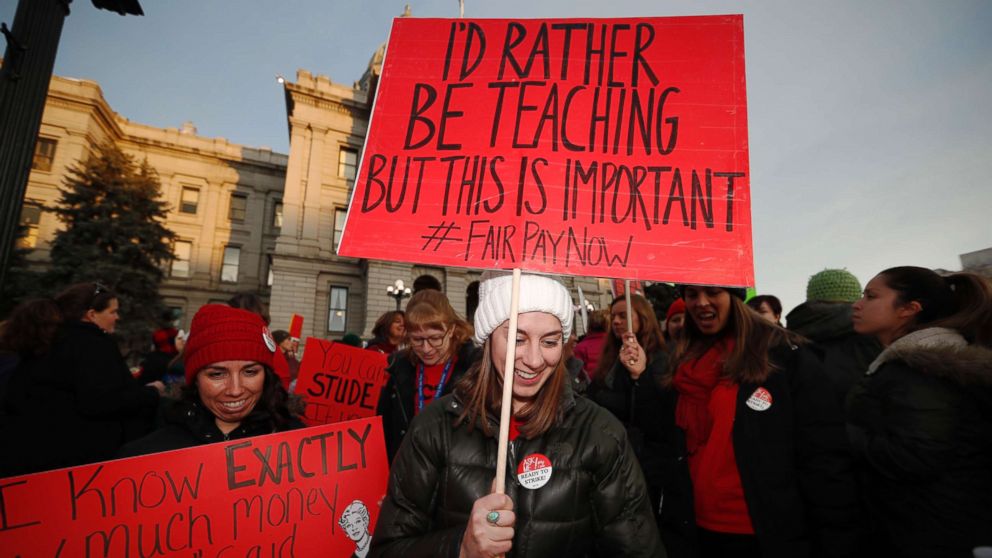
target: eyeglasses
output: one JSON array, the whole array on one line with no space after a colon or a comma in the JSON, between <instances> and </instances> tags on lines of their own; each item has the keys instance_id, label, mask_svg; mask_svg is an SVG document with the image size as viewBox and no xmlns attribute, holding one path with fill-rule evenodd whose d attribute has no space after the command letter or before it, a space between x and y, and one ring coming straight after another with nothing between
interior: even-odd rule
<instances>
[{"instance_id":1,"label":"eyeglasses","mask_svg":"<svg viewBox=\"0 0 992 558\"><path fill-rule=\"evenodd\" d=\"M94 282L95 288L93 296L96 296L102 293L109 292L109 288L99 282Z\"/></svg>"},{"instance_id":2,"label":"eyeglasses","mask_svg":"<svg viewBox=\"0 0 992 558\"><path fill-rule=\"evenodd\" d=\"M414 347L423 346L426 342L431 348L438 349L442 347L447 337L449 332L446 332L440 336L422 337L414 337L412 335L409 339L410 345Z\"/></svg>"}]
</instances>

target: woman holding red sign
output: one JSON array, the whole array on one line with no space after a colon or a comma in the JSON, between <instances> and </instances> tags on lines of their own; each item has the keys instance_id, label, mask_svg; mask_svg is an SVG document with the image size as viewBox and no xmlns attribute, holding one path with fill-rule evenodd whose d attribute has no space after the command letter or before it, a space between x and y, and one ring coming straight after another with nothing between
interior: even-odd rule
<instances>
[{"instance_id":1,"label":"woman holding red sign","mask_svg":"<svg viewBox=\"0 0 992 558\"><path fill-rule=\"evenodd\" d=\"M406 306L405 327L408 348L393 355L388 369L389 378L380 395L376 413L382 417L388 458L391 462L414 417L433 401L451 392L453 385L477 359L478 351L472 343L472 327L456 314L446 296L438 290L425 289L413 295Z\"/></svg>"},{"instance_id":2,"label":"woman holding red sign","mask_svg":"<svg viewBox=\"0 0 992 558\"><path fill-rule=\"evenodd\" d=\"M665 403L661 380L668 363L662 331L650 302L644 296L632 294L630 298L632 307L631 318L632 330L628 331L628 310L625 296L616 297L610 306L610 329L603 347L603 351L588 392L589 397L615 415L624 425L647 480L652 509L656 510L661 497L660 464L663 416Z\"/></svg>"},{"instance_id":3,"label":"woman holding red sign","mask_svg":"<svg viewBox=\"0 0 992 558\"><path fill-rule=\"evenodd\" d=\"M702 557L768 557L851 556L856 548L859 517L852 462L841 411L817 356L801 345L799 338L752 312L744 303L744 289L691 285L680 287L689 317L672 354L672 364L665 379L675 389L674 422L670 447L676 448L668 467L660 521L666 542L688 541Z\"/></svg>"},{"instance_id":4,"label":"woman holding red sign","mask_svg":"<svg viewBox=\"0 0 992 558\"><path fill-rule=\"evenodd\" d=\"M563 348L572 330L573 310L571 298L563 285L550 277L524 274L521 278L513 378L508 470L498 472L506 477L506 494L491 493L496 472L504 358L510 333L508 325L512 279L509 275L486 272L480 285L480 301L475 316L476 340L483 345L483 357L455 387L454 391L417 416L392 465L389 485L373 537L371 557L441 556L486 557L512 552L514 556L639 556L662 557L666 555L648 504L644 479L622 425L607 411L586 399L574 397L563 361Z\"/></svg>"}]
</instances>

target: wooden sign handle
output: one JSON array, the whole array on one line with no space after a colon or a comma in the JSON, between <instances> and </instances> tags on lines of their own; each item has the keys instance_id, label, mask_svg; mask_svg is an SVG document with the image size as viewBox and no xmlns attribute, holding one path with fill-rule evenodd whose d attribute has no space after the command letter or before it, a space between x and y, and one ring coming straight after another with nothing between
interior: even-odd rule
<instances>
[{"instance_id":1,"label":"wooden sign handle","mask_svg":"<svg viewBox=\"0 0 992 558\"><path fill-rule=\"evenodd\" d=\"M501 494L505 493L506 466L508 446L509 427L512 408L512 401L516 339L521 271L518 267L513 270L508 335L504 363L502 399L499 428L497 465L493 492Z\"/></svg>"}]
</instances>

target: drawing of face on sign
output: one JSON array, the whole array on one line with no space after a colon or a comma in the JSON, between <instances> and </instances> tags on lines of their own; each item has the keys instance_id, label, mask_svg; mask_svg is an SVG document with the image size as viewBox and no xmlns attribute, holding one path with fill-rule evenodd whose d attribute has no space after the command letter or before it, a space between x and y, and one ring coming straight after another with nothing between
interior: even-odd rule
<instances>
[{"instance_id":1,"label":"drawing of face on sign","mask_svg":"<svg viewBox=\"0 0 992 558\"><path fill-rule=\"evenodd\" d=\"M371 535L369 531L370 517L368 509L364 503L360 500L355 500L345 508L339 520L339 524L342 528L347 536L356 544L353 556L357 558L364 558L368 553L369 547L371 540Z\"/></svg>"}]
</instances>

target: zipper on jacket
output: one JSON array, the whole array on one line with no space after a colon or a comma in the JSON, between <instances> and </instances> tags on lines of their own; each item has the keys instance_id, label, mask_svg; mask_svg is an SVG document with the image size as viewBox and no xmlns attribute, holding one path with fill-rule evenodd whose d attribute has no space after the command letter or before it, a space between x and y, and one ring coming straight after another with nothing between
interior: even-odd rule
<instances>
[{"instance_id":1,"label":"zipper on jacket","mask_svg":"<svg viewBox=\"0 0 992 558\"><path fill-rule=\"evenodd\" d=\"M410 422L404 407L403 400L398 388L398 386L394 381L393 388L401 413L404 423L408 426Z\"/></svg>"},{"instance_id":2,"label":"zipper on jacket","mask_svg":"<svg viewBox=\"0 0 992 558\"><path fill-rule=\"evenodd\" d=\"M515 473L517 461L516 452L517 445L517 440L511 440L509 443L507 465L506 463L507 470L502 472L505 476L508 471L512 482L518 486L521 486Z\"/></svg>"}]
</instances>

